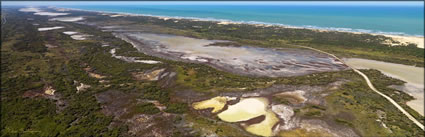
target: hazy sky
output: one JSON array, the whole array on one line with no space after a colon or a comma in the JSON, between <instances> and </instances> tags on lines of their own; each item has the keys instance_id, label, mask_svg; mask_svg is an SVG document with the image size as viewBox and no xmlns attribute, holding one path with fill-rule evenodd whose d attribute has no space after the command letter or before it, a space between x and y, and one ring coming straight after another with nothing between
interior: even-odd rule
<instances>
[{"instance_id":1,"label":"hazy sky","mask_svg":"<svg viewBox=\"0 0 425 137\"><path fill-rule=\"evenodd\" d=\"M102 1L91 2L83 1L58 1L54 2L38 1L21 1L17 2L7 1L2 1L1 4L4 5L31 5L35 6L58 5L130 5L134 4L155 5L193 5L202 4L225 5L327 5L344 6L342 5L349 6L353 6L357 5L366 6L370 5L371 6L423 6L425 2L421 1L417 1L403 2L404 1L397 2L391 1L393 2L371 1L340 1L336 2L332 1L319 1L311 2L305 1L306 2L283 1L265 1L261 2L255 1L248 2L236 1L217 2L211 1L203 1L199 2L189 1L170 1L152 2L154 1L148 2L143 2L137 1L133 2L129 1L122 1L116 2L106 1L108 2Z\"/></svg>"}]
</instances>

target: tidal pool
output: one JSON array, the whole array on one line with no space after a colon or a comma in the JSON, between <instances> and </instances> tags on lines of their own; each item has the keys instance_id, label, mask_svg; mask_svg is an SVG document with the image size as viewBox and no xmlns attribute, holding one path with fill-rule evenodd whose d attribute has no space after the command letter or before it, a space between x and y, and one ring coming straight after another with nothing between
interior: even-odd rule
<instances>
[{"instance_id":1,"label":"tidal pool","mask_svg":"<svg viewBox=\"0 0 425 137\"><path fill-rule=\"evenodd\" d=\"M265 98L259 97L255 97L257 98L242 98L237 104L228 106L228 109L218 114L218 117L222 120L228 122L236 122L245 121L262 115L266 114L266 107L267 107L269 103L267 99Z\"/></svg>"},{"instance_id":2,"label":"tidal pool","mask_svg":"<svg viewBox=\"0 0 425 137\"><path fill-rule=\"evenodd\" d=\"M211 99L198 102L193 103L193 108L198 110L201 109L213 108L212 113L216 113L223 109L227 102L227 101L235 99L235 98L226 97L220 96L212 98Z\"/></svg>"},{"instance_id":3,"label":"tidal pool","mask_svg":"<svg viewBox=\"0 0 425 137\"><path fill-rule=\"evenodd\" d=\"M269 107L269 102L266 98L262 97L251 97L249 98L241 98L239 102L233 105L229 105L227 109L217 115L221 120L228 122L244 122L255 118L264 115L265 119L258 123L248 125L244 125L245 130L253 134L261 136L273 136L273 129L274 125L279 122L279 119L275 113ZM212 112L214 113L218 112L224 108L227 103L227 101L237 99L228 97L218 96L205 101L196 102L192 105L194 109L202 109L213 108Z\"/></svg>"},{"instance_id":4,"label":"tidal pool","mask_svg":"<svg viewBox=\"0 0 425 137\"><path fill-rule=\"evenodd\" d=\"M299 49L274 49L245 46L231 45L229 41L200 39L174 35L132 32L124 32L120 31L114 35L132 44L140 51L150 55L180 61L187 61L207 64L219 69L243 75L277 77L286 76L295 76L308 74L317 72L338 71L346 68L346 66L328 55L309 50Z\"/></svg>"},{"instance_id":5,"label":"tidal pool","mask_svg":"<svg viewBox=\"0 0 425 137\"><path fill-rule=\"evenodd\" d=\"M402 87L398 87L397 89L401 90L407 93L416 99L408 102L407 101L407 105L422 115L424 115L424 68L417 67L399 64L385 62L365 59L355 58L347 58L343 60L349 65L354 67L358 69L376 69L380 71L384 74L388 76L402 80L408 82Z\"/></svg>"},{"instance_id":6,"label":"tidal pool","mask_svg":"<svg viewBox=\"0 0 425 137\"><path fill-rule=\"evenodd\" d=\"M247 127L246 128L247 131L256 135L265 136L271 136L273 135L273 131L272 129L275 124L279 121L279 119L276 115L275 113L270 110L268 110L265 114L265 120L259 123L250 125Z\"/></svg>"}]
</instances>

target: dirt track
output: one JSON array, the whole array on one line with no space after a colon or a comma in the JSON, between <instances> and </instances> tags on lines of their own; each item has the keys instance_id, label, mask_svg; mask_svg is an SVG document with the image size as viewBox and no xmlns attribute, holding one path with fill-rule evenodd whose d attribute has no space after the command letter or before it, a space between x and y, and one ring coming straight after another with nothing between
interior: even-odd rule
<instances>
[{"instance_id":1,"label":"dirt track","mask_svg":"<svg viewBox=\"0 0 425 137\"><path fill-rule=\"evenodd\" d=\"M313 50L330 55L331 56L343 63L347 65L348 67L352 69L357 73L363 77L366 81L368 85L372 90L380 95L389 101L398 109L411 120L419 127L423 130L424 130L424 125L422 124L418 121L411 115L398 104L391 98L388 96L382 93L375 88L372 83L366 75L357 69L347 64L341 59L334 55L330 53L325 52L311 47L302 46L298 46L301 47Z\"/></svg>"}]
</instances>

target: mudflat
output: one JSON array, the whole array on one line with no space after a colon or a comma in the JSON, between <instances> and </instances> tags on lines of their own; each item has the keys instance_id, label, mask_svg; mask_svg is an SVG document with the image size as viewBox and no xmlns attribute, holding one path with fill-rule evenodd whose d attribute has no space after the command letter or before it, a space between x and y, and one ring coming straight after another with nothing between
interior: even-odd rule
<instances>
[{"instance_id":1,"label":"mudflat","mask_svg":"<svg viewBox=\"0 0 425 137\"><path fill-rule=\"evenodd\" d=\"M200 39L182 36L163 34L132 32L116 33L114 35L131 43L140 51L146 54L173 60L194 62L207 64L218 69L242 75L255 76L278 77L297 76L320 72L337 71L343 70L347 68L344 64L327 55L308 50L298 49L273 49L254 47L247 45L234 45L229 41Z\"/></svg>"}]
</instances>

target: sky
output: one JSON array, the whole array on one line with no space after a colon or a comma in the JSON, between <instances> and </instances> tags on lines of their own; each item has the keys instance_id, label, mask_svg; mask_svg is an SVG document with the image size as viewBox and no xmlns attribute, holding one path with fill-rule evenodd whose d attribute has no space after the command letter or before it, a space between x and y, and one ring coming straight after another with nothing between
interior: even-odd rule
<instances>
[{"instance_id":1,"label":"sky","mask_svg":"<svg viewBox=\"0 0 425 137\"><path fill-rule=\"evenodd\" d=\"M59 1L52 2L40 1L18 1L20 2L12 1L2 1L1 4L5 6L10 5L24 5L39 6L62 5L100 5L98 4L107 5L130 5L134 4L155 5L197 5L201 4L216 5L315 5L338 6L423 6L425 1L407 1L409 2L401 1L305 1L301 2L297 1L261 1L263 2L255 1L212 1L163 1L158 2L150 1L141 2L139 1L121 1L117 2L109 1Z\"/></svg>"}]
</instances>

